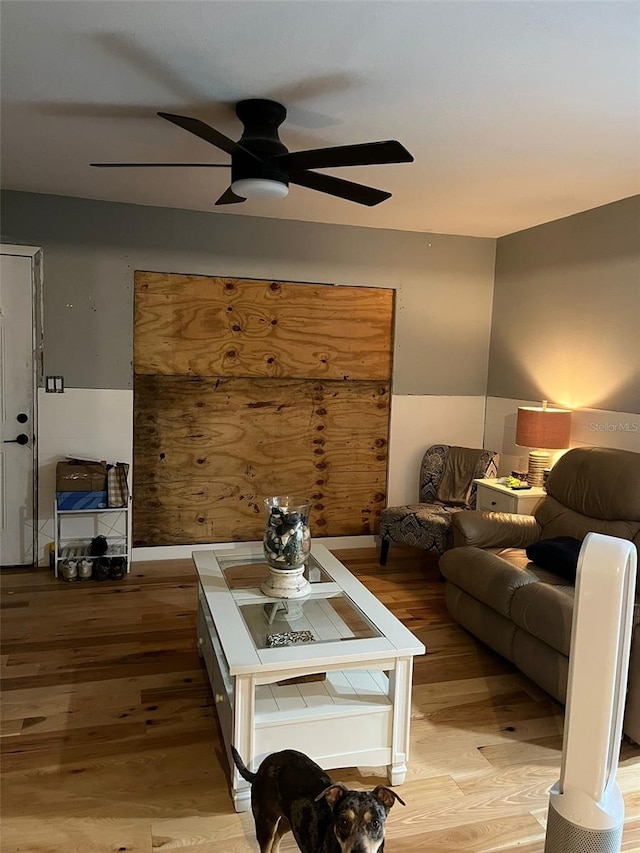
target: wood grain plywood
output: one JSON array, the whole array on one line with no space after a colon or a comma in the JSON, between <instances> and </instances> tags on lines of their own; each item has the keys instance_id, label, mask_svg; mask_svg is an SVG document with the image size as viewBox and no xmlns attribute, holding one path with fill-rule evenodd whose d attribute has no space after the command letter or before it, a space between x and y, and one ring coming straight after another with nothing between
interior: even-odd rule
<instances>
[{"instance_id":1,"label":"wood grain plywood","mask_svg":"<svg viewBox=\"0 0 640 853\"><path fill-rule=\"evenodd\" d=\"M312 381L296 379L204 378L136 375L135 379L134 464L134 545L260 540L264 528L263 497L280 493L300 493L312 497L311 535L349 535L373 532L385 500L388 420L390 400L389 385L381 382Z\"/></svg>"},{"instance_id":2,"label":"wood grain plywood","mask_svg":"<svg viewBox=\"0 0 640 853\"><path fill-rule=\"evenodd\" d=\"M389 289L235 279L147 272L135 272L135 315L134 362L136 374L149 374L236 377L242 376L366 380L388 381L391 375L392 345L393 290Z\"/></svg>"}]
</instances>

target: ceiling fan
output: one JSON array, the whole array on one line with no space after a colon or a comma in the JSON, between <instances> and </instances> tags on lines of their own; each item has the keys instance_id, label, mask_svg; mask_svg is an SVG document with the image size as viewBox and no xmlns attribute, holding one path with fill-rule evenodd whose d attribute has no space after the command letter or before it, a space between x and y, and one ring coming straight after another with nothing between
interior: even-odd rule
<instances>
[{"instance_id":1,"label":"ceiling fan","mask_svg":"<svg viewBox=\"0 0 640 853\"><path fill-rule=\"evenodd\" d=\"M276 102L264 99L247 99L236 104L236 113L245 128L240 140L236 142L198 119L161 112L156 114L231 155L231 164L197 163L91 163L94 167L200 168L231 168L231 185L216 202L216 205L233 204L256 198L268 199L281 198L287 195L290 183L302 186L367 206L377 205L390 197L391 193L311 170L336 167L413 162L413 157L399 142L392 140L315 149L290 153L279 138L278 129L286 117L286 107Z\"/></svg>"}]
</instances>

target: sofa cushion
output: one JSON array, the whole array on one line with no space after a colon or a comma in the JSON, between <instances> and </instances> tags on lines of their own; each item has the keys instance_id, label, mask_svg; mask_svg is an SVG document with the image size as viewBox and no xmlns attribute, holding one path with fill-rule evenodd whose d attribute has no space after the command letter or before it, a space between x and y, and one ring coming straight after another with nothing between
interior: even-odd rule
<instances>
[{"instance_id":1,"label":"sofa cushion","mask_svg":"<svg viewBox=\"0 0 640 853\"><path fill-rule=\"evenodd\" d=\"M554 650L548 645L529 634L524 630L517 628L514 636L511 659L521 671L539 685L548 693L563 704L566 700L566 695L568 671L568 659Z\"/></svg>"},{"instance_id":2,"label":"sofa cushion","mask_svg":"<svg viewBox=\"0 0 640 853\"><path fill-rule=\"evenodd\" d=\"M575 583L578 560L582 544L581 540L566 535L554 538L541 540L526 547L526 556L537 566L553 572Z\"/></svg>"},{"instance_id":3,"label":"sofa cushion","mask_svg":"<svg viewBox=\"0 0 640 853\"><path fill-rule=\"evenodd\" d=\"M445 587L445 597L448 610L456 620L475 636L479 638L499 654L508 659L512 660L512 648L515 635L518 630L512 621L500 615L493 609L482 603L453 584L447 583Z\"/></svg>"},{"instance_id":4,"label":"sofa cushion","mask_svg":"<svg viewBox=\"0 0 640 853\"><path fill-rule=\"evenodd\" d=\"M524 551L520 549L503 549L491 551L470 546L450 550L440 560L440 570L446 579L507 618L511 618L512 603L515 592L522 587L538 583L542 579L554 583L564 583L560 577L537 567L528 560Z\"/></svg>"},{"instance_id":5,"label":"sofa cushion","mask_svg":"<svg viewBox=\"0 0 640 853\"><path fill-rule=\"evenodd\" d=\"M573 449L559 459L550 472L546 486L547 493L563 506L589 518L613 521L619 519L640 522L640 454L623 450L597 447L582 447Z\"/></svg>"},{"instance_id":6,"label":"sofa cushion","mask_svg":"<svg viewBox=\"0 0 640 853\"><path fill-rule=\"evenodd\" d=\"M626 520L604 520L597 518L583 515L563 505L553 497L548 494L538 504L534 511L534 515L541 528L541 538L547 539L559 536L569 536L582 540L588 532L596 532L640 543L640 521Z\"/></svg>"},{"instance_id":7,"label":"sofa cushion","mask_svg":"<svg viewBox=\"0 0 640 853\"><path fill-rule=\"evenodd\" d=\"M513 596L511 608L511 619L516 625L562 654L568 656L570 647L572 618L574 601L574 585L562 585L539 582L517 590Z\"/></svg>"}]
</instances>

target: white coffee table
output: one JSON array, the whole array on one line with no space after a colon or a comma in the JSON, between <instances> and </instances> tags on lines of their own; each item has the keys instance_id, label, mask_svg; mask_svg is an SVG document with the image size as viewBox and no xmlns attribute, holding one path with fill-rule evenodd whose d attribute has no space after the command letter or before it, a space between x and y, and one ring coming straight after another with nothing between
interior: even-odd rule
<instances>
[{"instance_id":1,"label":"white coffee table","mask_svg":"<svg viewBox=\"0 0 640 853\"><path fill-rule=\"evenodd\" d=\"M266 597L258 588L268 572L260 545L193 551L193 558L199 578L198 645L208 671L231 771L233 801L237 812L250 808L249 785L239 776L229 753L232 743L253 770L267 754L286 748L299 749L325 768L386 766L391 785L399 785L405 780L408 760L413 656L425 653L425 647L323 546L314 543L305 573L313 588L307 598L285 601ZM324 679L281 685L282 680L327 673Z\"/></svg>"}]
</instances>

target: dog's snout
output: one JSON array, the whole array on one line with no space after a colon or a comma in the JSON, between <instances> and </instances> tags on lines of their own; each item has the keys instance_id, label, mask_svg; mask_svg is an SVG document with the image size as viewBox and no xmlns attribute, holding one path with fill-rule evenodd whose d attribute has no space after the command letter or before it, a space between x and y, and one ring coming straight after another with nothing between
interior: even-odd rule
<instances>
[{"instance_id":1,"label":"dog's snout","mask_svg":"<svg viewBox=\"0 0 640 853\"><path fill-rule=\"evenodd\" d=\"M383 840L369 840L362 842L354 844L356 845L347 846L347 849L343 848L343 853L379 853L382 849Z\"/></svg>"},{"instance_id":2,"label":"dog's snout","mask_svg":"<svg viewBox=\"0 0 640 853\"><path fill-rule=\"evenodd\" d=\"M341 853L380 853L384 848L384 838L380 837L376 838L360 836L358 837L353 837L339 841L341 850Z\"/></svg>"}]
</instances>

